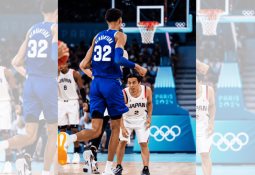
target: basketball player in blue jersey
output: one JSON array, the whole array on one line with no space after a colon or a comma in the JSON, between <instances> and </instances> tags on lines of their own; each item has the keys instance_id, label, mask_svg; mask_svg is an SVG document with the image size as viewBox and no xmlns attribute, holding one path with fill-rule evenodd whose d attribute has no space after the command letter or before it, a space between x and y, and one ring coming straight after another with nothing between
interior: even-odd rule
<instances>
[{"instance_id":1,"label":"basketball player in blue jersey","mask_svg":"<svg viewBox=\"0 0 255 175\"><path fill-rule=\"evenodd\" d=\"M106 163L105 171L101 174L106 175L114 175L112 171L112 166L119 139L120 125L120 121L122 114L128 111L128 109L125 104L120 80L122 76L121 66L127 67L136 70L141 76L145 76L147 70L139 65L129 61L123 57L123 51L126 41L126 35L118 30L121 30L122 20L122 12L117 9L109 9L106 13L105 18L108 25L108 29L98 33L94 39L92 44L80 66L82 69L87 68L91 63L93 79L90 90L90 111L92 115L92 130L83 130L71 136L67 139L67 144L77 141L87 141L97 137L101 134L103 122L103 113L107 107L111 120L111 136L108 148L108 160Z\"/></svg>"},{"instance_id":2,"label":"basketball player in blue jersey","mask_svg":"<svg viewBox=\"0 0 255 175\"><path fill-rule=\"evenodd\" d=\"M44 18L44 21L36 24L31 27L27 33L26 37L12 63L16 68L24 66L27 77L24 84L23 99L23 108L26 125L26 135L18 135L11 138L0 142L0 149L20 149L35 142L37 136L39 117L42 110L47 121L48 139L45 150L44 159L44 166L42 175L50 175L50 168L56 151L57 119L57 67L58 55L57 48L58 36L56 23L57 21L57 0L44 0L41 7L42 14ZM24 166L22 172L18 172L18 174L32 174ZM19 169L23 167L17 167Z\"/></svg>"}]
</instances>

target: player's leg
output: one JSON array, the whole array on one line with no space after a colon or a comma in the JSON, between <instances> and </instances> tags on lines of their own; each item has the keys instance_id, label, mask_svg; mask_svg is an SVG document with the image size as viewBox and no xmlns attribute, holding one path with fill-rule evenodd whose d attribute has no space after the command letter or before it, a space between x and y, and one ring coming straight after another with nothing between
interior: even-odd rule
<instances>
[{"instance_id":1,"label":"player's leg","mask_svg":"<svg viewBox=\"0 0 255 175\"><path fill-rule=\"evenodd\" d=\"M56 148L57 132L57 123L47 123L48 138L45 149L44 154L44 173L45 175L49 173L51 168L52 163L57 150Z\"/></svg>"},{"instance_id":2,"label":"player's leg","mask_svg":"<svg viewBox=\"0 0 255 175\"><path fill-rule=\"evenodd\" d=\"M57 81L53 78L42 78L41 82L35 84L36 88L36 94L38 94L41 103L43 108L43 112L45 119L47 123L47 130L48 135L44 153L44 166L43 170L42 175L50 175L51 165L55 163L54 162L54 157L57 151L56 144L57 137L58 121L58 100L57 94L58 96L58 90L56 85ZM48 94L50 91L50 97ZM44 87L42 88L40 90L40 87Z\"/></svg>"},{"instance_id":3,"label":"player's leg","mask_svg":"<svg viewBox=\"0 0 255 175\"><path fill-rule=\"evenodd\" d=\"M5 101L1 102L0 103L0 132L1 140L6 140L10 138L11 136L11 121L12 115L11 104L9 101L3 102ZM10 149L6 149L5 152L5 163L3 168L1 172L2 173L12 173L12 168L11 164L12 158L12 153Z\"/></svg>"},{"instance_id":4,"label":"player's leg","mask_svg":"<svg viewBox=\"0 0 255 175\"><path fill-rule=\"evenodd\" d=\"M113 119L112 117L111 124L111 134L109 143L108 148L108 160L106 164L105 170L106 174L107 172L111 172L113 160L114 160L114 156L116 152L118 145L119 140L120 124L120 119ZM121 117L122 116L118 116L117 118Z\"/></svg>"},{"instance_id":5,"label":"player's leg","mask_svg":"<svg viewBox=\"0 0 255 175\"><path fill-rule=\"evenodd\" d=\"M72 100L67 103L68 105L68 116L71 132L73 134L77 133L79 131L78 127L79 123L79 110L80 108L78 100ZM76 141L75 143L74 141L74 151L72 163L76 163L76 164L80 163L80 154L79 156L80 148L80 142Z\"/></svg>"},{"instance_id":6,"label":"player's leg","mask_svg":"<svg viewBox=\"0 0 255 175\"><path fill-rule=\"evenodd\" d=\"M133 131L126 128L129 134L127 138L123 136L122 131L122 129L120 129L119 138L120 141L119 142L116 155L117 155L117 165L115 169L114 170L114 174L117 175L121 175L123 170L122 163L125 152L126 145L129 141L130 143L130 133Z\"/></svg>"},{"instance_id":7,"label":"player's leg","mask_svg":"<svg viewBox=\"0 0 255 175\"><path fill-rule=\"evenodd\" d=\"M36 141L38 128L38 122L33 122L35 123L30 122L32 123L27 123L25 127L26 129L26 135L17 135L11 138L6 141L1 142L0 145L6 148L15 149L20 149L24 147L32 144Z\"/></svg>"},{"instance_id":8,"label":"player's leg","mask_svg":"<svg viewBox=\"0 0 255 175\"><path fill-rule=\"evenodd\" d=\"M78 141L74 142L74 152L73 156L72 163L76 164L80 163L80 154L79 156L80 150L80 143L81 142ZM70 125L71 133L74 134L80 131L78 129L78 124L76 125Z\"/></svg>"},{"instance_id":9,"label":"player's leg","mask_svg":"<svg viewBox=\"0 0 255 175\"><path fill-rule=\"evenodd\" d=\"M136 133L138 140L139 143L141 148L141 154L143 162L144 168L143 166L142 175L148 175L150 174L149 169L149 162L150 154L148 146L149 131L150 130L145 128L145 125L142 125L140 128L135 130L136 132Z\"/></svg>"},{"instance_id":10,"label":"player's leg","mask_svg":"<svg viewBox=\"0 0 255 175\"><path fill-rule=\"evenodd\" d=\"M206 175L211 175L212 173L212 164L210 154L210 152L203 152L205 153L200 153L201 157L202 165L203 174Z\"/></svg>"},{"instance_id":11,"label":"player's leg","mask_svg":"<svg viewBox=\"0 0 255 175\"><path fill-rule=\"evenodd\" d=\"M103 174L107 175L109 174L113 174L111 169L112 169L113 160L115 155L119 140L120 125L120 121L123 113L127 112L129 110L128 109L124 102L124 97L122 92L122 88L120 82L117 80L104 80L107 85L106 89L105 84L101 85L100 90L104 96L106 100L107 106L108 111L111 118L111 134L110 141L108 147L108 160L106 164L105 171Z\"/></svg>"},{"instance_id":12,"label":"player's leg","mask_svg":"<svg viewBox=\"0 0 255 175\"><path fill-rule=\"evenodd\" d=\"M103 120L104 119L95 118L97 119L92 119L92 129L88 130L84 130L80 131L77 133L70 136L70 138L73 142L78 141L87 141L95 138L100 136L102 130Z\"/></svg>"},{"instance_id":13,"label":"player's leg","mask_svg":"<svg viewBox=\"0 0 255 175\"><path fill-rule=\"evenodd\" d=\"M94 156L96 162L97 160L97 153L102 137L107 126L110 118L110 116L104 116L103 121L103 125L102 130L100 136L96 138L91 140L90 143L91 141L91 145L90 149L92 152Z\"/></svg>"}]
</instances>

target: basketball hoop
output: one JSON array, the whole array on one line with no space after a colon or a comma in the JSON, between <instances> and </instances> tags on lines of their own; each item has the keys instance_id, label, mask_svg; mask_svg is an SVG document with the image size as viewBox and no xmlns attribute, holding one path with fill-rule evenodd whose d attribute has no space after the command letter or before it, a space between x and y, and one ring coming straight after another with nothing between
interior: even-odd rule
<instances>
[{"instance_id":1,"label":"basketball hoop","mask_svg":"<svg viewBox=\"0 0 255 175\"><path fill-rule=\"evenodd\" d=\"M206 35L210 36L211 35L217 35L217 26L220 18L224 13L224 11L220 9L201 9L198 14L198 17L202 24L203 34Z\"/></svg>"},{"instance_id":2,"label":"basketball hoop","mask_svg":"<svg viewBox=\"0 0 255 175\"><path fill-rule=\"evenodd\" d=\"M154 43L153 38L154 40L154 36L156 29L156 28L159 24L159 22L155 21L143 21L139 22L137 26L138 26L138 27L140 31L143 45L144 44L149 44Z\"/></svg>"}]
</instances>

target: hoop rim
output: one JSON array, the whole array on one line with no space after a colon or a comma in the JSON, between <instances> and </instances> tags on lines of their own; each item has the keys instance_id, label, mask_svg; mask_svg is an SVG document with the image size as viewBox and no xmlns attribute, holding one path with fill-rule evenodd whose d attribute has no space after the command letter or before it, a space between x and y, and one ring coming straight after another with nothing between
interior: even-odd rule
<instances>
[{"instance_id":1,"label":"hoop rim","mask_svg":"<svg viewBox=\"0 0 255 175\"><path fill-rule=\"evenodd\" d=\"M158 21L140 21L137 26L139 27L143 27L147 29L148 30L152 30L161 23L157 22Z\"/></svg>"},{"instance_id":2,"label":"hoop rim","mask_svg":"<svg viewBox=\"0 0 255 175\"><path fill-rule=\"evenodd\" d=\"M222 9L201 9L198 11L198 15L221 15L225 13Z\"/></svg>"}]
</instances>

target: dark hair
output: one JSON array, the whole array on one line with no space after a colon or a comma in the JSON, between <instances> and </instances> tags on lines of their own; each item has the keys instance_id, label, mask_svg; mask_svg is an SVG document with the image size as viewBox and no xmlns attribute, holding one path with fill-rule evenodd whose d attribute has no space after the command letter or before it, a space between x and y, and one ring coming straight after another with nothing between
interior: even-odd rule
<instances>
[{"instance_id":1,"label":"dark hair","mask_svg":"<svg viewBox=\"0 0 255 175\"><path fill-rule=\"evenodd\" d=\"M40 8L43 13L49 13L53 12L57 9L58 5L57 0L41 0L41 4Z\"/></svg>"},{"instance_id":2,"label":"dark hair","mask_svg":"<svg viewBox=\"0 0 255 175\"><path fill-rule=\"evenodd\" d=\"M105 16L105 20L108 22L113 22L118 20L118 19L122 17L122 14L121 10L115 8L111 8L112 9L108 9L106 12Z\"/></svg>"},{"instance_id":3,"label":"dark hair","mask_svg":"<svg viewBox=\"0 0 255 175\"><path fill-rule=\"evenodd\" d=\"M138 82L140 83L142 80L142 78L138 73L134 72L127 75L127 81L129 77L130 78L137 78Z\"/></svg>"}]
</instances>

